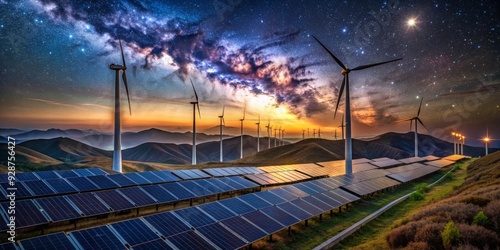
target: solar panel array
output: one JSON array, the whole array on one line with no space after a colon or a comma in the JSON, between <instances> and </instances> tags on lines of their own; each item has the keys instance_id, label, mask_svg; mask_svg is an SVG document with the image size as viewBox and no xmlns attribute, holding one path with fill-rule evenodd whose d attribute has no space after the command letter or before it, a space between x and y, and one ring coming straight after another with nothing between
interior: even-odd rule
<instances>
[{"instance_id":1,"label":"solar panel array","mask_svg":"<svg viewBox=\"0 0 500 250\"><path fill-rule=\"evenodd\" d=\"M390 174L387 176L398 181L404 183L411 181L439 170L440 169L432 166L431 166L418 163L416 163L409 165L405 166L406 171L401 171L395 172L392 174Z\"/></svg>"},{"instance_id":2,"label":"solar panel array","mask_svg":"<svg viewBox=\"0 0 500 250\"><path fill-rule=\"evenodd\" d=\"M384 168L396 166L404 164L404 163L397 160L391 159L380 158L370 163L380 168Z\"/></svg>"},{"instance_id":3,"label":"solar panel array","mask_svg":"<svg viewBox=\"0 0 500 250\"><path fill-rule=\"evenodd\" d=\"M417 157L412 157L408 158L402 159L397 160L406 164L416 163L419 162L423 162L427 160L425 158Z\"/></svg>"},{"instance_id":4,"label":"solar panel array","mask_svg":"<svg viewBox=\"0 0 500 250\"><path fill-rule=\"evenodd\" d=\"M245 175L245 177L257 183L262 186L278 185L282 184L298 182L312 178L309 176L294 170L285 171L266 173L261 174Z\"/></svg>"},{"instance_id":5,"label":"solar panel array","mask_svg":"<svg viewBox=\"0 0 500 250\"><path fill-rule=\"evenodd\" d=\"M203 169L203 171L215 177L230 176L240 175L259 174L260 174L265 172L255 167L229 167L227 168L209 168Z\"/></svg>"},{"instance_id":6,"label":"solar panel array","mask_svg":"<svg viewBox=\"0 0 500 250\"><path fill-rule=\"evenodd\" d=\"M457 161L467 158L467 157L463 155L459 155L455 154L456 155L451 155L443 158L441 159L452 161Z\"/></svg>"},{"instance_id":7,"label":"solar panel array","mask_svg":"<svg viewBox=\"0 0 500 250\"><path fill-rule=\"evenodd\" d=\"M428 165L440 168L446 167L454 164L456 162L442 159L438 159L440 160L437 160L425 162L426 165Z\"/></svg>"},{"instance_id":8,"label":"solar panel array","mask_svg":"<svg viewBox=\"0 0 500 250\"><path fill-rule=\"evenodd\" d=\"M63 170L55 170L43 171L31 172L17 173L15 176L17 181L23 181L44 180L57 179L69 177L87 176L100 175L105 175L108 173L98 168L87 168L85 169ZM8 183L8 174L0 174L0 183Z\"/></svg>"}]
</instances>

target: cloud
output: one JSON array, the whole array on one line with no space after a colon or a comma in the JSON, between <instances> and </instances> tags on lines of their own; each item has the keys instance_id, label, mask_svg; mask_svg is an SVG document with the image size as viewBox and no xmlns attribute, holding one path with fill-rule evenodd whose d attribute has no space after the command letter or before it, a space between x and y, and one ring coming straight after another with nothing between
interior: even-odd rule
<instances>
[{"instance_id":1,"label":"cloud","mask_svg":"<svg viewBox=\"0 0 500 250\"><path fill-rule=\"evenodd\" d=\"M44 103L46 104L60 106L68 107L82 110L83 108L79 106L75 105L68 104L59 102L57 102L49 100L34 98L29 98L27 99L31 100Z\"/></svg>"}]
</instances>

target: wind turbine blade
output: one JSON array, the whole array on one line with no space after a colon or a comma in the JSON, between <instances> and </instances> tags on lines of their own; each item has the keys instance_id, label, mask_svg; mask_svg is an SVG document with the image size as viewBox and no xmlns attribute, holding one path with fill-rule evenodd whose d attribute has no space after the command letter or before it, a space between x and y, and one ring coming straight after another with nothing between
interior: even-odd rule
<instances>
[{"instance_id":1,"label":"wind turbine blade","mask_svg":"<svg viewBox=\"0 0 500 250\"><path fill-rule=\"evenodd\" d=\"M423 96L421 99L421 100L417 115L418 118L420 113L421 112L421 108L423 100Z\"/></svg>"},{"instance_id":2,"label":"wind turbine blade","mask_svg":"<svg viewBox=\"0 0 500 250\"><path fill-rule=\"evenodd\" d=\"M126 63L125 61L124 54L122 46L121 39L119 39L119 41L121 52L123 66L126 68Z\"/></svg>"},{"instance_id":3,"label":"wind turbine blade","mask_svg":"<svg viewBox=\"0 0 500 250\"><path fill-rule=\"evenodd\" d=\"M334 116L334 120L336 116L336 115L340 102L345 86L345 83L346 79L344 76L343 81L339 92L339 96L338 97L336 106Z\"/></svg>"},{"instance_id":4,"label":"wind turbine blade","mask_svg":"<svg viewBox=\"0 0 500 250\"><path fill-rule=\"evenodd\" d=\"M196 102L198 102L198 98L197 93L195 89L194 85L192 81L192 79L190 79L194 93L195 94Z\"/></svg>"},{"instance_id":5,"label":"wind turbine blade","mask_svg":"<svg viewBox=\"0 0 500 250\"><path fill-rule=\"evenodd\" d=\"M225 125L225 121L223 117L222 116L222 121L224 127Z\"/></svg>"},{"instance_id":6,"label":"wind turbine blade","mask_svg":"<svg viewBox=\"0 0 500 250\"><path fill-rule=\"evenodd\" d=\"M376 66L392 62L400 60L402 60L402 58L400 58L392 60L379 63L364 65L356 67L352 69L351 70L351 71L360 70Z\"/></svg>"},{"instance_id":7,"label":"wind turbine blade","mask_svg":"<svg viewBox=\"0 0 500 250\"><path fill-rule=\"evenodd\" d=\"M244 112L242 120L245 120L246 110L246 106L244 109Z\"/></svg>"},{"instance_id":8,"label":"wind turbine blade","mask_svg":"<svg viewBox=\"0 0 500 250\"><path fill-rule=\"evenodd\" d=\"M128 101L129 108L129 112L131 116L131 107L129 95L128 84L126 74L126 70L123 70L122 76L125 87L126 92Z\"/></svg>"},{"instance_id":9,"label":"wind turbine blade","mask_svg":"<svg viewBox=\"0 0 500 250\"><path fill-rule=\"evenodd\" d=\"M196 103L196 104L198 111L200 120L201 118L201 114L199 106L199 103Z\"/></svg>"},{"instance_id":10,"label":"wind turbine blade","mask_svg":"<svg viewBox=\"0 0 500 250\"><path fill-rule=\"evenodd\" d=\"M409 118L407 119L396 121L396 123L408 121L410 121L414 118Z\"/></svg>"},{"instance_id":11,"label":"wind turbine blade","mask_svg":"<svg viewBox=\"0 0 500 250\"><path fill-rule=\"evenodd\" d=\"M423 123L419 118L417 118L418 122L420 122L421 125L424 126L425 129L430 133L432 133L430 131Z\"/></svg>"},{"instance_id":12,"label":"wind turbine blade","mask_svg":"<svg viewBox=\"0 0 500 250\"><path fill-rule=\"evenodd\" d=\"M224 104L222 114L222 119L224 116L225 106Z\"/></svg>"},{"instance_id":13,"label":"wind turbine blade","mask_svg":"<svg viewBox=\"0 0 500 250\"><path fill-rule=\"evenodd\" d=\"M325 48L327 47L321 43L315 36L312 37L327 51L332 58L336 61L339 66L345 70L347 70L346 66L334 55L332 55L334 54L327 49L329 48Z\"/></svg>"}]
</instances>

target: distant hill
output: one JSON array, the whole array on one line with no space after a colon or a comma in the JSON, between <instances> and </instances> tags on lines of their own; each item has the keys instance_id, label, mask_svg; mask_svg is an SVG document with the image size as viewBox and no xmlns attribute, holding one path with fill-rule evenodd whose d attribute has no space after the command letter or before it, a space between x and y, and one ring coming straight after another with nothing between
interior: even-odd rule
<instances>
[{"instance_id":1,"label":"distant hill","mask_svg":"<svg viewBox=\"0 0 500 250\"><path fill-rule=\"evenodd\" d=\"M240 128L238 127L232 127L224 126L223 124L223 135L235 135L240 134ZM219 135L220 133L220 126L216 126L200 131L202 132L209 135Z\"/></svg>"},{"instance_id":2,"label":"distant hill","mask_svg":"<svg viewBox=\"0 0 500 250\"><path fill-rule=\"evenodd\" d=\"M14 135L26 132L25 130L14 129L10 128L0 128L0 136L4 136L5 137Z\"/></svg>"}]
</instances>

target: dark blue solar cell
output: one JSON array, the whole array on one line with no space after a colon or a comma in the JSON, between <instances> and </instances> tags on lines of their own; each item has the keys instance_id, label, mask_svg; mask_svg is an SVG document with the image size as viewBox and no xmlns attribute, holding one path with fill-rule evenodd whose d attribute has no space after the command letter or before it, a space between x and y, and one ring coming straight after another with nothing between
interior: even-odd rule
<instances>
[{"instance_id":1,"label":"dark blue solar cell","mask_svg":"<svg viewBox=\"0 0 500 250\"><path fill-rule=\"evenodd\" d=\"M155 240L144 243L137 245L132 246L132 249L135 250L167 250L174 249L169 245L162 239L158 239L156 240Z\"/></svg>"},{"instance_id":2,"label":"dark blue solar cell","mask_svg":"<svg viewBox=\"0 0 500 250\"><path fill-rule=\"evenodd\" d=\"M118 191L122 193L122 194L133 202L138 206L145 206L149 205L156 204L156 201L152 198L139 187L130 187L128 188L123 188Z\"/></svg>"},{"instance_id":3,"label":"dark blue solar cell","mask_svg":"<svg viewBox=\"0 0 500 250\"><path fill-rule=\"evenodd\" d=\"M39 180L39 178L31 172L26 172L22 173L19 173L15 175L17 181L26 181Z\"/></svg>"},{"instance_id":4,"label":"dark blue solar cell","mask_svg":"<svg viewBox=\"0 0 500 250\"><path fill-rule=\"evenodd\" d=\"M77 192L77 190L72 186L64 179L60 178L61 179L54 179L46 180L46 181L58 194L71 193Z\"/></svg>"},{"instance_id":5,"label":"dark blue solar cell","mask_svg":"<svg viewBox=\"0 0 500 250\"><path fill-rule=\"evenodd\" d=\"M297 218L298 218L301 220L305 220L310 218L314 216L313 215L296 206L291 203L287 202L288 203L284 203L277 205L277 207L283 210Z\"/></svg>"},{"instance_id":6,"label":"dark blue solar cell","mask_svg":"<svg viewBox=\"0 0 500 250\"><path fill-rule=\"evenodd\" d=\"M163 179L153 173L148 171L149 172L138 172L137 174L139 175L145 179L152 183L163 183L164 181Z\"/></svg>"},{"instance_id":7,"label":"dark blue solar cell","mask_svg":"<svg viewBox=\"0 0 500 250\"><path fill-rule=\"evenodd\" d=\"M36 201L50 217L52 222L64 221L73 219L81 217L81 215L68 201L64 196L54 196L56 197L51 197L36 199Z\"/></svg>"},{"instance_id":8,"label":"dark blue solar cell","mask_svg":"<svg viewBox=\"0 0 500 250\"><path fill-rule=\"evenodd\" d=\"M185 170L190 172L190 175L195 176L197 176L199 178L210 178L210 176L202 171L198 169L192 169L190 170Z\"/></svg>"},{"instance_id":9,"label":"dark blue solar cell","mask_svg":"<svg viewBox=\"0 0 500 250\"><path fill-rule=\"evenodd\" d=\"M275 220L281 224L287 227L297 223L301 221L300 220L282 210L275 206L270 206L272 207L267 207L260 210L262 212Z\"/></svg>"},{"instance_id":10,"label":"dark blue solar cell","mask_svg":"<svg viewBox=\"0 0 500 250\"><path fill-rule=\"evenodd\" d=\"M269 191L270 192L285 200L289 201L299 198L296 195L292 194L285 190L281 188L277 188Z\"/></svg>"},{"instance_id":11,"label":"dark blue solar cell","mask_svg":"<svg viewBox=\"0 0 500 250\"><path fill-rule=\"evenodd\" d=\"M329 205L331 209L341 206L342 206L342 202L339 201L328 196L324 194L320 193L320 194L313 195L311 196Z\"/></svg>"},{"instance_id":12,"label":"dark blue solar cell","mask_svg":"<svg viewBox=\"0 0 500 250\"><path fill-rule=\"evenodd\" d=\"M19 241L19 245L25 250L37 250L70 249L76 249L76 248L64 232L60 232L52 234L39 236L38 237L21 240Z\"/></svg>"},{"instance_id":13,"label":"dark blue solar cell","mask_svg":"<svg viewBox=\"0 0 500 250\"><path fill-rule=\"evenodd\" d=\"M138 184L136 183L124 175L122 174L113 174L111 175L107 175L108 178L112 180L116 183L122 187L133 186Z\"/></svg>"},{"instance_id":14,"label":"dark blue solar cell","mask_svg":"<svg viewBox=\"0 0 500 250\"><path fill-rule=\"evenodd\" d=\"M94 174L87 169L73 169L73 170L77 175L81 177L88 176L93 176Z\"/></svg>"},{"instance_id":15,"label":"dark blue solar cell","mask_svg":"<svg viewBox=\"0 0 500 250\"><path fill-rule=\"evenodd\" d=\"M77 242L83 249L126 249L125 245L121 242L117 236L106 226L97 227L76 231L70 232L70 234Z\"/></svg>"},{"instance_id":16,"label":"dark blue solar cell","mask_svg":"<svg viewBox=\"0 0 500 250\"><path fill-rule=\"evenodd\" d=\"M13 192L15 192L15 195L16 199L28 197L32 197L33 196L27 187L21 182L15 182L15 186L11 186L7 183L2 183L0 184L7 195L9 195ZM14 188L17 190L12 190L10 189Z\"/></svg>"},{"instance_id":17,"label":"dark blue solar cell","mask_svg":"<svg viewBox=\"0 0 500 250\"><path fill-rule=\"evenodd\" d=\"M260 211L257 210L246 214L242 215L245 219L251 222L263 230L268 234L271 234L276 232L284 228L283 226L271 218Z\"/></svg>"},{"instance_id":18,"label":"dark blue solar cell","mask_svg":"<svg viewBox=\"0 0 500 250\"><path fill-rule=\"evenodd\" d=\"M76 187L79 191L85 191L98 190L99 188L89 180L88 181L87 177L74 177L70 178L65 179L71 184Z\"/></svg>"},{"instance_id":19,"label":"dark blue solar cell","mask_svg":"<svg viewBox=\"0 0 500 250\"><path fill-rule=\"evenodd\" d=\"M113 223L112 226L122 237L130 246L139 244L147 242L161 237L156 234L156 233L140 219L134 219L115 223Z\"/></svg>"},{"instance_id":20,"label":"dark blue solar cell","mask_svg":"<svg viewBox=\"0 0 500 250\"><path fill-rule=\"evenodd\" d=\"M10 175L6 174L0 174L0 183L7 183L8 181L8 176Z\"/></svg>"},{"instance_id":21,"label":"dark blue solar cell","mask_svg":"<svg viewBox=\"0 0 500 250\"><path fill-rule=\"evenodd\" d=\"M303 182L302 185L303 185L311 189L312 189L318 193L323 192L329 190L329 188L328 187L324 188L325 187L319 186L322 184L317 185L311 182Z\"/></svg>"},{"instance_id":22,"label":"dark blue solar cell","mask_svg":"<svg viewBox=\"0 0 500 250\"><path fill-rule=\"evenodd\" d=\"M201 211L195 207L190 207L188 208L181 209L173 212L179 216L183 219L193 227L198 227L213 223L215 222L215 220L211 218Z\"/></svg>"},{"instance_id":23,"label":"dark blue solar cell","mask_svg":"<svg viewBox=\"0 0 500 250\"><path fill-rule=\"evenodd\" d=\"M245 186L238 183L232 180L227 177L222 177L224 178L218 178L218 180L229 186L234 190L238 190L245 189L247 188Z\"/></svg>"},{"instance_id":24,"label":"dark blue solar cell","mask_svg":"<svg viewBox=\"0 0 500 250\"><path fill-rule=\"evenodd\" d=\"M337 188L337 186L329 182L324 179L317 179L309 182L315 185L319 186L325 190L331 190Z\"/></svg>"},{"instance_id":25,"label":"dark blue solar cell","mask_svg":"<svg viewBox=\"0 0 500 250\"><path fill-rule=\"evenodd\" d=\"M6 193L5 195L3 190L0 190L0 201L6 201L7 199Z\"/></svg>"},{"instance_id":26,"label":"dark blue solar cell","mask_svg":"<svg viewBox=\"0 0 500 250\"><path fill-rule=\"evenodd\" d=\"M115 190L108 190L104 191L96 192L95 195L96 195L115 211L118 211L130 209L135 207L135 205L133 204L128 200L120 193Z\"/></svg>"},{"instance_id":27,"label":"dark blue solar cell","mask_svg":"<svg viewBox=\"0 0 500 250\"><path fill-rule=\"evenodd\" d=\"M305 201L301 199L295 199L297 200L290 201L290 203L313 215L315 216L323 213L323 210L319 209L321 208L316 207Z\"/></svg>"},{"instance_id":28,"label":"dark blue solar cell","mask_svg":"<svg viewBox=\"0 0 500 250\"><path fill-rule=\"evenodd\" d=\"M156 214L142 217L143 219L153 226L159 233L166 237L167 237L184 232L190 230L189 226L187 225L174 215L170 212L163 212L165 213Z\"/></svg>"},{"instance_id":29,"label":"dark blue solar cell","mask_svg":"<svg viewBox=\"0 0 500 250\"><path fill-rule=\"evenodd\" d=\"M98 199L91 193L79 193L81 194L76 194L68 195L67 198L68 198L87 216L97 215L109 213L110 211L108 207L107 207Z\"/></svg>"},{"instance_id":30,"label":"dark blue solar cell","mask_svg":"<svg viewBox=\"0 0 500 250\"><path fill-rule=\"evenodd\" d=\"M161 184L160 186L168 191L174 195L180 200L184 200L196 197L197 196L178 183L168 183L166 184Z\"/></svg>"},{"instance_id":31,"label":"dark blue solar cell","mask_svg":"<svg viewBox=\"0 0 500 250\"><path fill-rule=\"evenodd\" d=\"M35 196L39 196L55 194L57 193L49 187L46 183L41 180L35 180L31 181L26 181L22 183L29 188Z\"/></svg>"},{"instance_id":32,"label":"dark blue solar cell","mask_svg":"<svg viewBox=\"0 0 500 250\"><path fill-rule=\"evenodd\" d=\"M95 184L95 185L99 187L99 189L105 189L116 188L120 187L119 185L104 175L95 175L97 176L92 176L86 177L91 181Z\"/></svg>"},{"instance_id":33,"label":"dark blue solar cell","mask_svg":"<svg viewBox=\"0 0 500 250\"><path fill-rule=\"evenodd\" d=\"M140 185L145 185L150 184L152 183L141 176L137 174L139 173L131 172L133 173L130 173L122 174L127 177L136 183Z\"/></svg>"},{"instance_id":34,"label":"dark blue solar cell","mask_svg":"<svg viewBox=\"0 0 500 250\"><path fill-rule=\"evenodd\" d=\"M250 212L256 210L256 209L244 202L236 198L229 198L231 199L222 200L217 202L228 208L232 211L237 214L242 214Z\"/></svg>"},{"instance_id":35,"label":"dark blue solar cell","mask_svg":"<svg viewBox=\"0 0 500 250\"><path fill-rule=\"evenodd\" d=\"M196 184L202 187L206 190L208 194L213 194L220 193L224 192L224 191L220 189L216 186L212 184L206 180L202 179L203 180L196 180Z\"/></svg>"},{"instance_id":36,"label":"dark blue solar cell","mask_svg":"<svg viewBox=\"0 0 500 250\"><path fill-rule=\"evenodd\" d=\"M53 171L38 171L33 173L39 177L39 179L45 179L43 180L51 179L55 179L62 178L58 175Z\"/></svg>"},{"instance_id":37,"label":"dark blue solar cell","mask_svg":"<svg viewBox=\"0 0 500 250\"><path fill-rule=\"evenodd\" d=\"M176 170L172 171L173 174L177 176L181 179L186 180L191 179L193 178L189 175L183 170Z\"/></svg>"},{"instance_id":38,"label":"dark blue solar cell","mask_svg":"<svg viewBox=\"0 0 500 250\"><path fill-rule=\"evenodd\" d=\"M175 235L168 238L166 239L170 242L175 246L180 249L194 249L192 250L201 249L207 250L212 249L217 249L194 232L192 231L187 231L180 234Z\"/></svg>"},{"instance_id":39,"label":"dark blue solar cell","mask_svg":"<svg viewBox=\"0 0 500 250\"><path fill-rule=\"evenodd\" d=\"M95 175L106 175L109 174L105 171L99 168L88 168L87 170Z\"/></svg>"},{"instance_id":40,"label":"dark blue solar cell","mask_svg":"<svg viewBox=\"0 0 500 250\"><path fill-rule=\"evenodd\" d=\"M15 217L16 228L23 228L38 225L44 224L48 223L48 219L43 215L38 207L34 204L32 200L20 200L16 201L15 208L15 213L16 219ZM9 202L5 202L0 204L3 208L6 215L10 215L9 210L14 210L9 208Z\"/></svg>"},{"instance_id":41,"label":"dark blue solar cell","mask_svg":"<svg viewBox=\"0 0 500 250\"><path fill-rule=\"evenodd\" d=\"M241 196L238 197L238 199L240 199L256 209L259 209L273 205L264 200L260 198L256 195L252 193L253 194L248 194Z\"/></svg>"},{"instance_id":42,"label":"dark blue solar cell","mask_svg":"<svg viewBox=\"0 0 500 250\"><path fill-rule=\"evenodd\" d=\"M57 173L64 178L77 177L79 177L79 175L73 171L71 170L58 170Z\"/></svg>"},{"instance_id":43,"label":"dark blue solar cell","mask_svg":"<svg viewBox=\"0 0 500 250\"><path fill-rule=\"evenodd\" d=\"M230 186L222 182L216 178L213 178L209 179L203 180L218 188L219 191L217 192L227 192L234 191L234 189Z\"/></svg>"},{"instance_id":44,"label":"dark blue solar cell","mask_svg":"<svg viewBox=\"0 0 500 250\"><path fill-rule=\"evenodd\" d=\"M268 191L263 191L265 192L259 192L255 193L255 195L264 200L274 205L286 202L286 200L281 198L278 196Z\"/></svg>"},{"instance_id":45,"label":"dark blue solar cell","mask_svg":"<svg viewBox=\"0 0 500 250\"><path fill-rule=\"evenodd\" d=\"M187 181L183 182L180 182L179 184L184 187L188 190L195 194L197 197L201 197L206 196L213 194L213 193L197 184L196 185L196 181Z\"/></svg>"},{"instance_id":46,"label":"dark blue solar cell","mask_svg":"<svg viewBox=\"0 0 500 250\"><path fill-rule=\"evenodd\" d=\"M222 249L238 249L246 245L246 243L238 237L219 224L215 223L210 225L205 226L195 229L207 238L213 243Z\"/></svg>"},{"instance_id":47,"label":"dark blue solar cell","mask_svg":"<svg viewBox=\"0 0 500 250\"><path fill-rule=\"evenodd\" d=\"M291 185L289 186L285 186L280 188L298 197L304 197L309 196L309 194Z\"/></svg>"},{"instance_id":48,"label":"dark blue solar cell","mask_svg":"<svg viewBox=\"0 0 500 250\"><path fill-rule=\"evenodd\" d=\"M267 234L267 233L258 228L239 216L235 216L221 221L220 223L226 226L249 242L253 242L258 240L268 235Z\"/></svg>"},{"instance_id":49,"label":"dark blue solar cell","mask_svg":"<svg viewBox=\"0 0 500 250\"><path fill-rule=\"evenodd\" d=\"M12 242L6 242L8 243L4 243L0 244L0 250L17 250L17 249L14 243Z\"/></svg>"},{"instance_id":50,"label":"dark blue solar cell","mask_svg":"<svg viewBox=\"0 0 500 250\"><path fill-rule=\"evenodd\" d=\"M311 196L308 196L301 199L317 207L323 211L324 212L328 211L332 209L329 205Z\"/></svg>"},{"instance_id":51,"label":"dark blue solar cell","mask_svg":"<svg viewBox=\"0 0 500 250\"><path fill-rule=\"evenodd\" d=\"M166 182L170 182L179 181L180 179L169 171L165 170L161 171L152 171L152 172L161 178Z\"/></svg>"},{"instance_id":52,"label":"dark blue solar cell","mask_svg":"<svg viewBox=\"0 0 500 250\"><path fill-rule=\"evenodd\" d=\"M255 183L243 178L239 176L230 176L232 177L227 177L231 180L238 183L246 188L252 188L259 187L259 185Z\"/></svg>"},{"instance_id":53,"label":"dark blue solar cell","mask_svg":"<svg viewBox=\"0 0 500 250\"><path fill-rule=\"evenodd\" d=\"M299 184L294 184L293 187L294 187L301 190L302 191L310 195L318 193L319 192L306 186L301 183L297 183Z\"/></svg>"},{"instance_id":54,"label":"dark blue solar cell","mask_svg":"<svg viewBox=\"0 0 500 250\"><path fill-rule=\"evenodd\" d=\"M142 186L141 188L153 197L160 203L164 203L176 201L179 199L158 185L152 185L150 186Z\"/></svg>"},{"instance_id":55,"label":"dark blue solar cell","mask_svg":"<svg viewBox=\"0 0 500 250\"><path fill-rule=\"evenodd\" d=\"M208 203L197 206L197 207L205 212L217 220L221 220L230 217L237 215L217 202L210 202L212 203Z\"/></svg>"}]
</instances>

